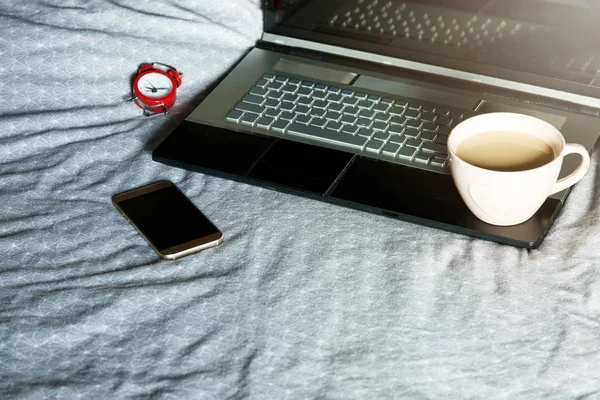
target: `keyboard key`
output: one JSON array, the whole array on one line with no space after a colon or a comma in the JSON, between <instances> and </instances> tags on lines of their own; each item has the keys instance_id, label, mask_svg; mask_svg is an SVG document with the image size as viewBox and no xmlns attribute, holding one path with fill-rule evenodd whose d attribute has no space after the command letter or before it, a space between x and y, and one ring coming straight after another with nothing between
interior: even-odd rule
<instances>
[{"instance_id":1,"label":"keyboard key","mask_svg":"<svg viewBox=\"0 0 600 400\"><path fill-rule=\"evenodd\" d=\"M350 124L354 125L356 124L358 120L356 117L349 115L344 114L341 119L340 122L342 122L344 124Z\"/></svg>"},{"instance_id":2,"label":"keyboard key","mask_svg":"<svg viewBox=\"0 0 600 400\"><path fill-rule=\"evenodd\" d=\"M435 124L431 122L424 122L421 128L422 130L434 132L438 129L438 126Z\"/></svg>"},{"instance_id":3,"label":"keyboard key","mask_svg":"<svg viewBox=\"0 0 600 400\"><path fill-rule=\"evenodd\" d=\"M341 93L343 96L350 97L353 95L353 91L352 91L348 89L345 89L341 91Z\"/></svg>"},{"instance_id":4,"label":"keyboard key","mask_svg":"<svg viewBox=\"0 0 600 400\"><path fill-rule=\"evenodd\" d=\"M414 160L420 163L426 164L429 162L430 158L429 156L422 153L418 153L415 157Z\"/></svg>"},{"instance_id":5,"label":"keyboard key","mask_svg":"<svg viewBox=\"0 0 600 400\"><path fill-rule=\"evenodd\" d=\"M421 111L422 110L422 106L418 104L409 104L409 108L410 110L414 110Z\"/></svg>"},{"instance_id":6,"label":"keyboard key","mask_svg":"<svg viewBox=\"0 0 600 400\"><path fill-rule=\"evenodd\" d=\"M283 102L279 108L279 109L285 111L290 111L290 112L294 110L296 106L295 105L295 104L287 102Z\"/></svg>"},{"instance_id":7,"label":"keyboard key","mask_svg":"<svg viewBox=\"0 0 600 400\"><path fill-rule=\"evenodd\" d=\"M368 98L369 102L370 101L375 103L380 101L378 100L382 99L378 96L374 95L369 95Z\"/></svg>"},{"instance_id":8,"label":"keyboard key","mask_svg":"<svg viewBox=\"0 0 600 400\"><path fill-rule=\"evenodd\" d=\"M284 94L283 92L279 92L275 90L269 90L267 97L270 99L274 99L278 101L279 101L283 98Z\"/></svg>"},{"instance_id":9,"label":"keyboard key","mask_svg":"<svg viewBox=\"0 0 600 400\"><path fill-rule=\"evenodd\" d=\"M452 123L452 119L448 117L442 116L438 116L436 122L438 125L445 126L449 127Z\"/></svg>"},{"instance_id":10,"label":"keyboard key","mask_svg":"<svg viewBox=\"0 0 600 400\"><path fill-rule=\"evenodd\" d=\"M267 86L268 89L276 90L277 91L281 90L281 89L284 85L284 84L280 82L272 81Z\"/></svg>"},{"instance_id":11,"label":"keyboard key","mask_svg":"<svg viewBox=\"0 0 600 400\"><path fill-rule=\"evenodd\" d=\"M442 134L438 135L436 139L435 140L436 143L440 144L447 145L448 137L447 135L440 135Z\"/></svg>"},{"instance_id":12,"label":"keyboard key","mask_svg":"<svg viewBox=\"0 0 600 400\"><path fill-rule=\"evenodd\" d=\"M233 110L227 115L226 119L229 121L238 123L240 120L243 114L243 112L239 110Z\"/></svg>"},{"instance_id":13,"label":"keyboard key","mask_svg":"<svg viewBox=\"0 0 600 400\"><path fill-rule=\"evenodd\" d=\"M344 105L343 104L331 103L330 105L329 103L328 111L331 111L340 112L344 109Z\"/></svg>"},{"instance_id":14,"label":"keyboard key","mask_svg":"<svg viewBox=\"0 0 600 400\"><path fill-rule=\"evenodd\" d=\"M379 152L379 150L383 147L384 143L385 142L375 139L371 139L365 148L365 150L372 152Z\"/></svg>"},{"instance_id":15,"label":"keyboard key","mask_svg":"<svg viewBox=\"0 0 600 400\"><path fill-rule=\"evenodd\" d=\"M384 141L385 141L389 138L390 134L382 131L376 131L372 138L375 138Z\"/></svg>"},{"instance_id":16,"label":"keyboard key","mask_svg":"<svg viewBox=\"0 0 600 400\"><path fill-rule=\"evenodd\" d=\"M256 95L261 97L265 97L267 94L269 89L257 87L253 87L250 91L249 94L252 95Z\"/></svg>"},{"instance_id":17,"label":"keyboard key","mask_svg":"<svg viewBox=\"0 0 600 400\"><path fill-rule=\"evenodd\" d=\"M262 116L256 123L256 126L267 129L274 123L275 119L271 117L266 116Z\"/></svg>"},{"instance_id":18,"label":"keyboard key","mask_svg":"<svg viewBox=\"0 0 600 400\"><path fill-rule=\"evenodd\" d=\"M436 135L434 132L426 131L422 131L421 134L420 139L423 141L432 141L435 139Z\"/></svg>"},{"instance_id":19,"label":"keyboard key","mask_svg":"<svg viewBox=\"0 0 600 400\"><path fill-rule=\"evenodd\" d=\"M255 104L247 103L241 102L243 103L238 103L235 108L235 109L239 110L243 112L247 112L255 114L262 114L264 110L261 106Z\"/></svg>"},{"instance_id":20,"label":"keyboard key","mask_svg":"<svg viewBox=\"0 0 600 400\"><path fill-rule=\"evenodd\" d=\"M283 112L280 116L279 119L290 121L292 121L296 116L294 113L285 111L287 112Z\"/></svg>"},{"instance_id":21,"label":"keyboard key","mask_svg":"<svg viewBox=\"0 0 600 400\"><path fill-rule=\"evenodd\" d=\"M404 146L398 153L398 157L411 159L416 152L416 148Z\"/></svg>"},{"instance_id":22,"label":"keyboard key","mask_svg":"<svg viewBox=\"0 0 600 400\"><path fill-rule=\"evenodd\" d=\"M429 106L423 106L423 112L434 113L435 111L435 107Z\"/></svg>"},{"instance_id":23,"label":"keyboard key","mask_svg":"<svg viewBox=\"0 0 600 400\"><path fill-rule=\"evenodd\" d=\"M266 88L269 82L269 80L264 79L260 79L256 84L255 86L261 88Z\"/></svg>"},{"instance_id":24,"label":"keyboard key","mask_svg":"<svg viewBox=\"0 0 600 400\"><path fill-rule=\"evenodd\" d=\"M405 117L395 116L394 116L390 119L389 123L393 125L400 125L404 126L406 124L407 120Z\"/></svg>"},{"instance_id":25,"label":"keyboard key","mask_svg":"<svg viewBox=\"0 0 600 400\"><path fill-rule=\"evenodd\" d=\"M419 140L412 138L407 139L407 140L405 145L408 146L418 148L421 144L422 142Z\"/></svg>"},{"instance_id":26,"label":"keyboard key","mask_svg":"<svg viewBox=\"0 0 600 400\"><path fill-rule=\"evenodd\" d=\"M438 128L438 132L439 134L448 136L450 134L451 130L449 127L441 126Z\"/></svg>"},{"instance_id":27,"label":"keyboard key","mask_svg":"<svg viewBox=\"0 0 600 400\"><path fill-rule=\"evenodd\" d=\"M264 114L266 116L268 116L277 119L282 112L282 111L277 109L269 108L269 110L268 108Z\"/></svg>"},{"instance_id":28,"label":"keyboard key","mask_svg":"<svg viewBox=\"0 0 600 400\"><path fill-rule=\"evenodd\" d=\"M358 120L357 125L360 127L369 127L372 125L373 121L367 118L363 117L359 117Z\"/></svg>"},{"instance_id":29,"label":"keyboard key","mask_svg":"<svg viewBox=\"0 0 600 400\"><path fill-rule=\"evenodd\" d=\"M301 96L307 97L311 95L313 90L302 87L297 91L296 95Z\"/></svg>"},{"instance_id":30,"label":"keyboard key","mask_svg":"<svg viewBox=\"0 0 600 400\"><path fill-rule=\"evenodd\" d=\"M423 145L422 150L425 152L433 152L443 154L447 154L447 145L442 145L438 143L430 142L424 142Z\"/></svg>"},{"instance_id":31,"label":"keyboard key","mask_svg":"<svg viewBox=\"0 0 600 400\"><path fill-rule=\"evenodd\" d=\"M448 109L438 107L437 109L436 107L435 113L439 116L448 116L450 112Z\"/></svg>"},{"instance_id":32,"label":"keyboard key","mask_svg":"<svg viewBox=\"0 0 600 400\"><path fill-rule=\"evenodd\" d=\"M339 131L342 129L343 125L342 123L334 121L329 121L326 126L327 129L330 129L335 131Z\"/></svg>"},{"instance_id":33,"label":"keyboard key","mask_svg":"<svg viewBox=\"0 0 600 400\"><path fill-rule=\"evenodd\" d=\"M373 131L369 129L365 128L360 128L357 133L357 135L365 138L369 138L373 135Z\"/></svg>"},{"instance_id":34,"label":"keyboard key","mask_svg":"<svg viewBox=\"0 0 600 400\"><path fill-rule=\"evenodd\" d=\"M405 110L404 108L400 107L393 107L389 109L389 114L396 116L401 116L404 114Z\"/></svg>"},{"instance_id":35,"label":"keyboard key","mask_svg":"<svg viewBox=\"0 0 600 400\"><path fill-rule=\"evenodd\" d=\"M251 94L247 94L242 100L242 102L247 103L253 104L262 105L265 100L264 98L256 95Z\"/></svg>"},{"instance_id":36,"label":"keyboard key","mask_svg":"<svg viewBox=\"0 0 600 400\"><path fill-rule=\"evenodd\" d=\"M372 128L373 130L380 131L385 131L388 127L388 125L387 124L382 122L377 121L373 123Z\"/></svg>"},{"instance_id":37,"label":"keyboard key","mask_svg":"<svg viewBox=\"0 0 600 400\"><path fill-rule=\"evenodd\" d=\"M276 108L279 106L280 102L274 99L267 99L264 104L265 107L270 108Z\"/></svg>"},{"instance_id":38,"label":"keyboard key","mask_svg":"<svg viewBox=\"0 0 600 400\"><path fill-rule=\"evenodd\" d=\"M374 118L374 121L386 123L387 124L392 117L390 114L384 113L377 113Z\"/></svg>"},{"instance_id":39,"label":"keyboard key","mask_svg":"<svg viewBox=\"0 0 600 400\"><path fill-rule=\"evenodd\" d=\"M357 105L359 108L364 109L369 109L369 110L373 107L374 103L370 102L367 100L361 100Z\"/></svg>"},{"instance_id":40,"label":"keyboard key","mask_svg":"<svg viewBox=\"0 0 600 400\"><path fill-rule=\"evenodd\" d=\"M434 156L431 160L431 165L442 167L446 164L447 159L436 156Z\"/></svg>"},{"instance_id":41,"label":"keyboard key","mask_svg":"<svg viewBox=\"0 0 600 400\"><path fill-rule=\"evenodd\" d=\"M259 117L257 114L245 113L242 117L240 121L243 124L250 125L254 125L254 124Z\"/></svg>"},{"instance_id":42,"label":"keyboard key","mask_svg":"<svg viewBox=\"0 0 600 400\"><path fill-rule=\"evenodd\" d=\"M421 113L417 110L413 109L409 109L405 111L404 117L408 118L415 119L419 118L420 114Z\"/></svg>"},{"instance_id":43,"label":"keyboard key","mask_svg":"<svg viewBox=\"0 0 600 400\"><path fill-rule=\"evenodd\" d=\"M420 120L416 120L413 119L409 120L408 120L405 126L408 128L413 128L419 130L420 130L422 124Z\"/></svg>"},{"instance_id":44,"label":"keyboard key","mask_svg":"<svg viewBox=\"0 0 600 400\"><path fill-rule=\"evenodd\" d=\"M343 104L346 106L355 106L358 104L359 100L359 99L352 97L346 97L342 100L342 104Z\"/></svg>"},{"instance_id":45,"label":"keyboard key","mask_svg":"<svg viewBox=\"0 0 600 400\"><path fill-rule=\"evenodd\" d=\"M275 79L276 82L283 83L287 83L287 82L289 79L287 77L283 76L276 76Z\"/></svg>"},{"instance_id":46,"label":"keyboard key","mask_svg":"<svg viewBox=\"0 0 600 400\"><path fill-rule=\"evenodd\" d=\"M313 93L312 97L317 100L323 100L327 98L327 92L323 91L317 91L313 92Z\"/></svg>"},{"instance_id":47,"label":"keyboard key","mask_svg":"<svg viewBox=\"0 0 600 400\"><path fill-rule=\"evenodd\" d=\"M316 84L315 86L315 90L321 92L325 92L327 90L327 86L322 84Z\"/></svg>"},{"instance_id":48,"label":"keyboard key","mask_svg":"<svg viewBox=\"0 0 600 400\"><path fill-rule=\"evenodd\" d=\"M458 111L452 111L449 113L449 117L455 119L462 119L464 114Z\"/></svg>"},{"instance_id":49,"label":"keyboard key","mask_svg":"<svg viewBox=\"0 0 600 400\"><path fill-rule=\"evenodd\" d=\"M367 98L367 94L362 92L356 92L354 96L354 97L359 99L360 100L365 100Z\"/></svg>"},{"instance_id":50,"label":"keyboard key","mask_svg":"<svg viewBox=\"0 0 600 400\"><path fill-rule=\"evenodd\" d=\"M328 106L330 104L323 100L316 100L313 104L313 108L315 108L326 109Z\"/></svg>"},{"instance_id":51,"label":"keyboard key","mask_svg":"<svg viewBox=\"0 0 600 400\"><path fill-rule=\"evenodd\" d=\"M309 125L310 126L293 123L287 128L287 133L293 136L318 139L356 149L362 149L367 141L365 138L358 136L354 136L328 129L319 129Z\"/></svg>"},{"instance_id":52,"label":"keyboard key","mask_svg":"<svg viewBox=\"0 0 600 400\"><path fill-rule=\"evenodd\" d=\"M307 115L310 111L310 108L306 106L301 105L297 105L295 111L293 111L297 114Z\"/></svg>"},{"instance_id":53,"label":"keyboard key","mask_svg":"<svg viewBox=\"0 0 600 400\"><path fill-rule=\"evenodd\" d=\"M386 111L390 108L388 104L380 103L378 104L377 104L373 107L373 111L380 112L388 112Z\"/></svg>"},{"instance_id":54,"label":"keyboard key","mask_svg":"<svg viewBox=\"0 0 600 400\"><path fill-rule=\"evenodd\" d=\"M311 89L315 87L315 86L314 82L308 81L303 81L301 84L302 88ZM322 84L321 86L323 86Z\"/></svg>"},{"instance_id":55,"label":"keyboard key","mask_svg":"<svg viewBox=\"0 0 600 400\"><path fill-rule=\"evenodd\" d=\"M391 125L388 130L389 133L395 135L400 135L403 133L404 129L405 128L400 125Z\"/></svg>"},{"instance_id":56,"label":"keyboard key","mask_svg":"<svg viewBox=\"0 0 600 400\"><path fill-rule=\"evenodd\" d=\"M298 97L290 93L285 93L281 100L281 101L285 102L294 103L298 100Z\"/></svg>"},{"instance_id":57,"label":"keyboard key","mask_svg":"<svg viewBox=\"0 0 600 400\"><path fill-rule=\"evenodd\" d=\"M395 104L396 107L406 108L408 106L408 102L401 100L396 100L394 104Z\"/></svg>"},{"instance_id":58,"label":"keyboard key","mask_svg":"<svg viewBox=\"0 0 600 400\"><path fill-rule=\"evenodd\" d=\"M342 95L338 94L329 94L327 97L327 101L331 103L339 103L342 101L343 97Z\"/></svg>"},{"instance_id":59,"label":"keyboard key","mask_svg":"<svg viewBox=\"0 0 600 400\"><path fill-rule=\"evenodd\" d=\"M404 135L410 138L415 138L419 136L420 132L420 130L415 128L407 127L404 131Z\"/></svg>"},{"instance_id":60,"label":"keyboard key","mask_svg":"<svg viewBox=\"0 0 600 400\"><path fill-rule=\"evenodd\" d=\"M299 105L311 106L313 102L313 99L310 97L300 97L297 102L296 104Z\"/></svg>"},{"instance_id":61,"label":"keyboard key","mask_svg":"<svg viewBox=\"0 0 600 400\"><path fill-rule=\"evenodd\" d=\"M307 115L297 115L297 116L294 122L299 123L301 123L307 125L309 124L312 118L311 116Z\"/></svg>"},{"instance_id":62,"label":"keyboard key","mask_svg":"<svg viewBox=\"0 0 600 400\"><path fill-rule=\"evenodd\" d=\"M326 119L329 120L338 121L341 119L342 115L342 114L338 112L328 111L325 116Z\"/></svg>"},{"instance_id":63,"label":"keyboard key","mask_svg":"<svg viewBox=\"0 0 600 400\"><path fill-rule=\"evenodd\" d=\"M382 149L382 154L387 155L393 156L397 152L400 147L400 144L392 142L388 142Z\"/></svg>"},{"instance_id":64,"label":"keyboard key","mask_svg":"<svg viewBox=\"0 0 600 400\"><path fill-rule=\"evenodd\" d=\"M300 84L300 80L293 78L292 78L287 82L290 84L297 86Z\"/></svg>"},{"instance_id":65,"label":"keyboard key","mask_svg":"<svg viewBox=\"0 0 600 400\"><path fill-rule=\"evenodd\" d=\"M325 116L326 112L326 110L324 109L316 108L312 108L309 113L311 116L319 118L323 118Z\"/></svg>"},{"instance_id":66,"label":"keyboard key","mask_svg":"<svg viewBox=\"0 0 600 400\"><path fill-rule=\"evenodd\" d=\"M277 120L271 125L271 129L280 132L284 132L290 123L289 121L283 120Z\"/></svg>"},{"instance_id":67,"label":"keyboard key","mask_svg":"<svg viewBox=\"0 0 600 400\"><path fill-rule=\"evenodd\" d=\"M344 126L341 131L347 134L356 135L359 129L358 126L354 125L344 125Z\"/></svg>"},{"instance_id":68,"label":"keyboard key","mask_svg":"<svg viewBox=\"0 0 600 400\"><path fill-rule=\"evenodd\" d=\"M269 81L272 81L275 77L275 75L270 73L266 73L264 74L262 79Z\"/></svg>"},{"instance_id":69,"label":"keyboard key","mask_svg":"<svg viewBox=\"0 0 600 400\"><path fill-rule=\"evenodd\" d=\"M389 143L394 143L399 145L399 146L404 144L406 141L407 140L405 136L392 135L389 140Z\"/></svg>"},{"instance_id":70,"label":"keyboard key","mask_svg":"<svg viewBox=\"0 0 600 400\"><path fill-rule=\"evenodd\" d=\"M327 93L334 94L339 94L341 90L340 88L334 87L329 87L327 91L329 92Z\"/></svg>"},{"instance_id":71,"label":"keyboard key","mask_svg":"<svg viewBox=\"0 0 600 400\"><path fill-rule=\"evenodd\" d=\"M421 115L421 120L425 122L432 122L435 120L436 116L436 115L431 112L427 112L423 111Z\"/></svg>"},{"instance_id":72,"label":"keyboard key","mask_svg":"<svg viewBox=\"0 0 600 400\"><path fill-rule=\"evenodd\" d=\"M320 118L313 118L313 119L310 124L312 126L319 128L324 128L328 121L326 119Z\"/></svg>"},{"instance_id":73,"label":"keyboard key","mask_svg":"<svg viewBox=\"0 0 600 400\"><path fill-rule=\"evenodd\" d=\"M392 105L394 102L394 100L390 98L383 98L381 101L381 103L388 105Z\"/></svg>"},{"instance_id":74,"label":"keyboard key","mask_svg":"<svg viewBox=\"0 0 600 400\"><path fill-rule=\"evenodd\" d=\"M362 117L370 119L373 119L376 113L373 111L365 109L364 109L359 112L359 116Z\"/></svg>"},{"instance_id":75,"label":"keyboard key","mask_svg":"<svg viewBox=\"0 0 600 400\"><path fill-rule=\"evenodd\" d=\"M359 115L360 109L357 107L345 107L343 113L349 115L353 116L355 117Z\"/></svg>"}]
</instances>

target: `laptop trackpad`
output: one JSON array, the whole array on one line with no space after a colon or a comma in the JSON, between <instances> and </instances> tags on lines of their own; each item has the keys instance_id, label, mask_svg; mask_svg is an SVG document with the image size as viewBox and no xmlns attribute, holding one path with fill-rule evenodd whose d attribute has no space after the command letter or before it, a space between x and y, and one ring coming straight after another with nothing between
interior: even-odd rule
<instances>
[{"instance_id":1,"label":"laptop trackpad","mask_svg":"<svg viewBox=\"0 0 600 400\"><path fill-rule=\"evenodd\" d=\"M286 140L278 140L265 154L247 176L249 179L257 181L267 186L271 183L275 186L283 186L289 190L324 195L340 175L353 156L352 154L332 149L314 146Z\"/></svg>"}]
</instances>

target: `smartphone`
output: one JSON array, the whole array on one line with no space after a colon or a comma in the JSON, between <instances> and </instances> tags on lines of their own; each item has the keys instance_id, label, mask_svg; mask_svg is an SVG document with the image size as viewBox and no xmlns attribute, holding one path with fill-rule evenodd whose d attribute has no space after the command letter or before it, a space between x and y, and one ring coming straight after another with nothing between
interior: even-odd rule
<instances>
[{"instance_id":1,"label":"smartphone","mask_svg":"<svg viewBox=\"0 0 600 400\"><path fill-rule=\"evenodd\" d=\"M171 182L165 181L159 181L146 186L122 193L113 197L113 203L121 213L141 234L162 258L172 260L218 245L223 242L223 235L209 219Z\"/></svg>"}]
</instances>

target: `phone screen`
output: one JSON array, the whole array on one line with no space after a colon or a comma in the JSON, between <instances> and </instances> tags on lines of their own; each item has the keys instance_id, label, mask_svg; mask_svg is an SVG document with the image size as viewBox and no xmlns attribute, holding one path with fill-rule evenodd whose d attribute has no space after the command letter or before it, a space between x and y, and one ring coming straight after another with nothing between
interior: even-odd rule
<instances>
[{"instance_id":1,"label":"phone screen","mask_svg":"<svg viewBox=\"0 0 600 400\"><path fill-rule=\"evenodd\" d=\"M118 205L127 216L159 251L167 249L211 235L221 233L176 186L171 185L166 187L123 200L118 201Z\"/></svg>"}]
</instances>

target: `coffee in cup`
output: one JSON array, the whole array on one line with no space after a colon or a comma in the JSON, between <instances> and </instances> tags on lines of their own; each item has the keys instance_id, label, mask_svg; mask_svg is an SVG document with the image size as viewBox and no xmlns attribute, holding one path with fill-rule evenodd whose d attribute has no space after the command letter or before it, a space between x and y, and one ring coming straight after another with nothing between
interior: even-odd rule
<instances>
[{"instance_id":1,"label":"coffee in cup","mask_svg":"<svg viewBox=\"0 0 600 400\"><path fill-rule=\"evenodd\" d=\"M554 126L542 120L527 115L512 113L491 113L476 116L462 122L453 129L448 140L451 173L458 190L469 209L480 219L491 224L506 226L522 223L534 215L549 195L570 187L583 177L590 165L589 155L583 146L576 144L566 144L563 136ZM582 160L576 170L568 176L557 181L564 155L572 153L581 154Z\"/></svg>"}]
</instances>

